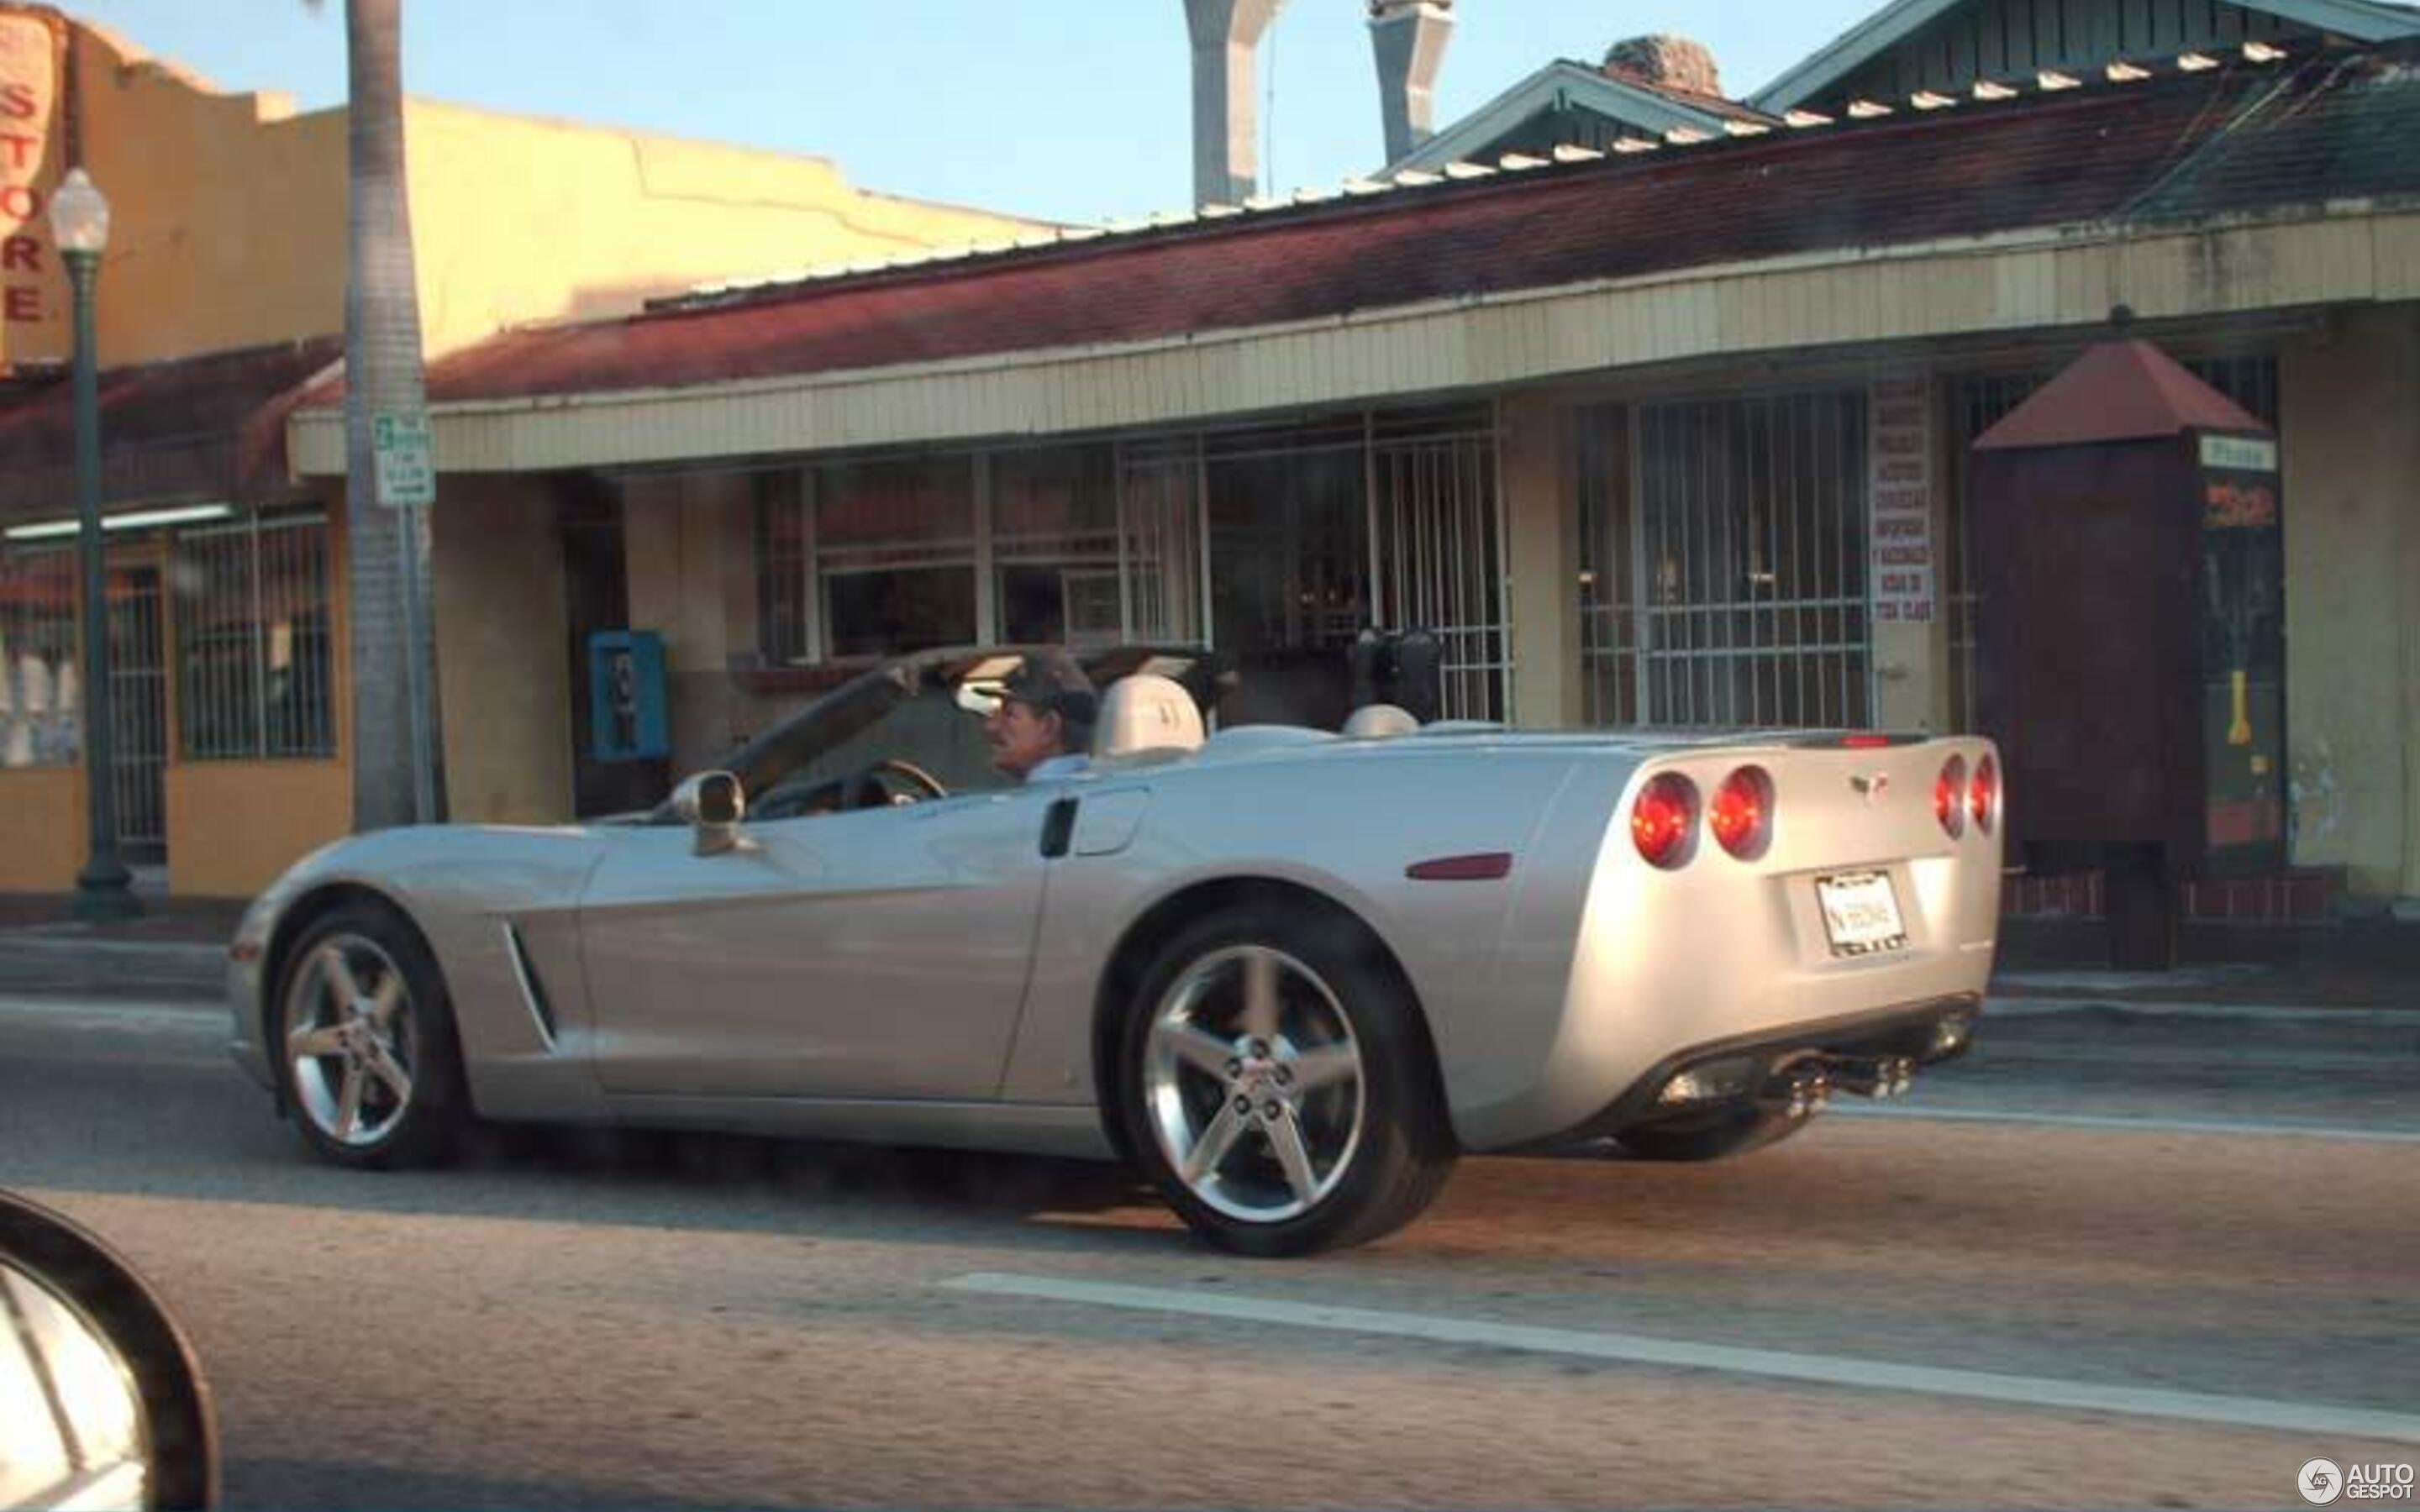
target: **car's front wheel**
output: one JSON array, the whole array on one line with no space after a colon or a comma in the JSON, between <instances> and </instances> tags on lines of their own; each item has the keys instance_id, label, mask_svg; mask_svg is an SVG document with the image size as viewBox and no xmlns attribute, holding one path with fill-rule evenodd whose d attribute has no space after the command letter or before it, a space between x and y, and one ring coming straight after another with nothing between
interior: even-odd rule
<instances>
[{"instance_id":1,"label":"car's front wheel","mask_svg":"<svg viewBox=\"0 0 2420 1512\"><path fill-rule=\"evenodd\" d=\"M386 908L358 903L335 909L312 924L286 957L270 1029L287 1100L310 1147L334 1163L365 1168L434 1164L452 1152L470 1118L454 1022L441 975L426 944L407 922Z\"/></svg>"},{"instance_id":2,"label":"car's front wheel","mask_svg":"<svg viewBox=\"0 0 2420 1512\"><path fill-rule=\"evenodd\" d=\"M1178 1213L1199 1233L1231 1251L1264 1257L1298 1255L1375 1240L1411 1221L1441 1190L1455 1157L1428 1043L1408 996L1357 927L1328 916L1252 907L1211 916L1183 932L1158 953L1134 997L1123 1035L1118 1085L1129 1147Z\"/></svg>"}]
</instances>

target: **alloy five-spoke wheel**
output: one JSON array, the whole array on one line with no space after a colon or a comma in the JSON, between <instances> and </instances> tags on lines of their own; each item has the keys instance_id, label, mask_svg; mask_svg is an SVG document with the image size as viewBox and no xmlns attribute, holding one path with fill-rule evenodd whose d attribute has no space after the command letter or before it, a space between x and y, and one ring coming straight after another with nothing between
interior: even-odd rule
<instances>
[{"instance_id":1,"label":"alloy five-spoke wheel","mask_svg":"<svg viewBox=\"0 0 2420 1512\"><path fill-rule=\"evenodd\" d=\"M1265 1223L1300 1216L1338 1188L1359 1148L1366 1106L1361 1054L1350 1022L1326 982L1303 962L1264 945L1241 945L1201 956L1172 983L1149 1028L1143 1074L1151 1122L1162 1154L1192 1193L1207 1207L1238 1220Z\"/></svg>"},{"instance_id":2,"label":"alloy five-spoke wheel","mask_svg":"<svg viewBox=\"0 0 2420 1512\"><path fill-rule=\"evenodd\" d=\"M291 977L285 1002L285 1041L299 1107L324 1136L353 1149L374 1148L388 1136L411 1110L413 1095L412 1068L418 1058L402 971L377 943L356 934L339 933L323 938Z\"/></svg>"},{"instance_id":3,"label":"alloy five-spoke wheel","mask_svg":"<svg viewBox=\"0 0 2420 1512\"><path fill-rule=\"evenodd\" d=\"M1126 1146L1180 1215L1205 1239L1239 1253L1266 1257L1297 1255L1374 1240L1410 1221L1440 1192L1456 1155L1433 1054L1417 1004L1376 940L1351 916L1311 902L1251 902L1204 915L1164 942L1134 985L1116 1054L1116 1103Z\"/></svg>"},{"instance_id":4,"label":"alloy five-spoke wheel","mask_svg":"<svg viewBox=\"0 0 2420 1512\"><path fill-rule=\"evenodd\" d=\"M388 907L362 902L336 908L312 923L284 958L270 1033L287 1105L297 1112L306 1142L330 1160L349 1165L389 1166L428 1163L448 1155L468 1117L452 1010L432 955L411 926Z\"/></svg>"}]
</instances>

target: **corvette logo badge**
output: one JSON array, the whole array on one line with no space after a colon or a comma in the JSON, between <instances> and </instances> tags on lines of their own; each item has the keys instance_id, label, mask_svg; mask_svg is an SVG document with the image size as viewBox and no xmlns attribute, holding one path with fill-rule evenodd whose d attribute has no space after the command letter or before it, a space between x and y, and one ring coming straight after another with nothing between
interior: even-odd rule
<instances>
[{"instance_id":1,"label":"corvette logo badge","mask_svg":"<svg viewBox=\"0 0 2420 1512\"><path fill-rule=\"evenodd\" d=\"M1888 786L1888 777L1885 774L1857 775L1851 779L1851 786L1869 802L1877 801L1883 796Z\"/></svg>"}]
</instances>

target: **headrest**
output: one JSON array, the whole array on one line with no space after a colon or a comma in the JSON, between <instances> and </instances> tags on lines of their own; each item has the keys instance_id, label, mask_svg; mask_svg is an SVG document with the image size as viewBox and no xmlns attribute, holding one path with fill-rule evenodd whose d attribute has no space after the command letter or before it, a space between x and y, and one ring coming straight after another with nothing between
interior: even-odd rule
<instances>
[{"instance_id":1,"label":"headrest","mask_svg":"<svg viewBox=\"0 0 2420 1512\"><path fill-rule=\"evenodd\" d=\"M1094 756L1104 759L1156 753L1187 753L1199 748L1204 739L1201 715L1191 696L1175 681L1156 674L1134 673L1112 684L1102 698L1094 735Z\"/></svg>"},{"instance_id":2,"label":"headrest","mask_svg":"<svg viewBox=\"0 0 2420 1512\"><path fill-rule=\"evenodd\" d=\"M1371 703L1355 710L1342 726L1342 733L1348 738L1371 739L1383 738L1409 733L1420 728L1418 718L1401 706L1389 703Z\"/></svg>"}]
</instances>

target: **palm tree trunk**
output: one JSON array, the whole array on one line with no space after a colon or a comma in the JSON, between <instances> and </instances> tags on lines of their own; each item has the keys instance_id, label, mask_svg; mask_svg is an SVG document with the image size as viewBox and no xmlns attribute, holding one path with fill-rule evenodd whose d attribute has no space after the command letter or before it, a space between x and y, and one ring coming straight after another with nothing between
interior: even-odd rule
<instances>
[{"instance_id":1,"label":"palm tree trunk","mask_svg":"<svg viewBox=\"0 0 2420 1512\"><path fill-rule=\"evenodd\" d=\"M383 508L376 496L372 416L425 411L426 392L406 173L400 54L401 0L348 0L349 185L347 346L348 528L355 828L367 829L439 818L434 647L427 510Z\"/></svg>"}]
</instances>

